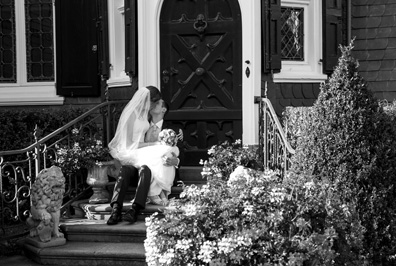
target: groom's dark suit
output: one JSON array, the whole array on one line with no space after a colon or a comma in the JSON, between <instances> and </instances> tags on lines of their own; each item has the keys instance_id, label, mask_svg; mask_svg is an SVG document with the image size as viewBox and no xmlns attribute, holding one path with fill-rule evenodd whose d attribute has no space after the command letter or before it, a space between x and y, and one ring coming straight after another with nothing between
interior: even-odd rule
<instances>
[{"instance_id":1,"label":"groom's dark suit","mask_svg":"<svg viewBox=\"0 0 396 266\"><path fill-rule=\"evenodd\" d=\"M113 207L114 203L118 203L118 206L122 208L124 199L129 185L136 186L136 192L135 197L133 201L133 205L139 210L144 209L146 204L147 197L150 186L151 180L151 172L150 168L144 165L139 169L131 165L122 166L114 188L113 195L110 205ZM158 134L160 130L167 128L172 128L178 134L179 130L172 127L164 121L162 127L157 133L157 140L158 138ZM180 160L179 165L180 165L183 159L183 151L181 141L179 141L178 146L180 151L179 160ZM175 183L180 180L178 168L176 170Z\"/></svg>"}]
</instances>

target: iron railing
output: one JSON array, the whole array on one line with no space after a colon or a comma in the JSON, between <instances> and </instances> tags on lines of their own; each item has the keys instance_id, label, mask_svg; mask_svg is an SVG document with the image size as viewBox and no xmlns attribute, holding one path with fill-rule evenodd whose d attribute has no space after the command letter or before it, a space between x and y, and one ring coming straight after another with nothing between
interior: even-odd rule
<instances>
[{"instance_id":1,"label":"iron railing","mask_svg":"<svg viewBox=\"0 0 396 266\"><path fill-rule=\"evenodd\" d=\"M291 164L290 159L295 152L295 151L291 146L288 141L284 130L269 99L263 97L259 97L255 99L259 104L259 119L260 123L259 128L259 145L263 161L264 168L275 170L279 170L283 177L289 169Z\"/></svg>"},{"instance_id":2,"label":"iron railing","mask_svg":"<svg viewBox=\"0 0 396 266\"><path fill-rule=\"evenodd\" d=\"M110 141L114 134L119 116L127 101L110 101L104 102L91 109L82 115L46 136L41 138L39 133L40 129L36 127L34 131L35 142L30 146L20 150L0 151L0 224L2 231L0 234L0 239L9 237L9 229L24 222L29 215L30 205L30 189L41 169L48 168L57 157L56 150L56 144L70 145L70 140L73 128L77 128L85 134L95 134L99 133L105 146ZM86 183L85 177L82 173L71 176L66 176L66 190L64 196L64 203L61 209L62 215L68 215L69 207L72 202L80 197L87 191L89 187Z\"/></svg>"}]
</instances>

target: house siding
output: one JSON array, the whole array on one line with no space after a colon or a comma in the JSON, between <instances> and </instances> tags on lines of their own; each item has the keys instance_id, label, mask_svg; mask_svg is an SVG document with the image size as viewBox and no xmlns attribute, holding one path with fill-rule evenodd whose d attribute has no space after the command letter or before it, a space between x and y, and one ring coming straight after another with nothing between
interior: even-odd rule
<instances>
[{"instance_id":1,"label":"house siding","mask_svg":"<svg viewBox=\"0 0 396 266\"><path fill-rule=\"evenodd\" d=\"M374 1L352 0L351 36L355 38L353 54L360 64L359 71L362 76L367 82L369 87L373 92L376 98L391 101L396 100L396 18L394 15L396 12L396 0L380 0Z\"/></svg>"},{"instance_id":2,"label":"house siding","mask_svg":"<svg viewBox=\"0 0 396 266\"><path fill-rule=\"evenodd\" d=\"M264 88L262 91L262 95L266 95L270 99L273 106L277 115L281 117L283 112L287 106L299 107L300 106L312 106L314 102L317 98L319 94L320 88L319 90L320 83L279 83L267 82L267 93ZM266 86L264 84L263 88Z\"/></svg>"}]
</instances>

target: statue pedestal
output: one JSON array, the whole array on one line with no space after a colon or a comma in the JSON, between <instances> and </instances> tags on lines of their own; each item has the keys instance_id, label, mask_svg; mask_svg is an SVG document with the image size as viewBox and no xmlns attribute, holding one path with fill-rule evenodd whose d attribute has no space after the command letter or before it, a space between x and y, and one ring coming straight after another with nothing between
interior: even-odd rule
<instances>
[{"instance_id":1,"label":"statue pedestal","mask_svg":"<svg viewBox=\"0 0 396 266\"><path fill-rule=\"evenodd\" d=\"M111 166L112 168L114 164L113 160L108 162L102 162L88 169L87 184L92 186L93 191L93 195L89 198L89 203L94 204L98 204L105 203L109 202L110 195L109 194L105 187L109 183L108 176L108 171Z\"/></svg>"},{"instance_id":2,"label":"statue pedestal","mask_svg":"<svg viewBox=\"0 0 396 266\"><path fill-rule=\"evenodd\" d=\"M46 242L44 242L40 241L39 237L35 236L37 237L27 237L25 240L25 244L28 244L39 248L43 248L59 246L67 244L66 243L66 239L63 237L52 237L50 241Z\"/></svg>"}]
</instances>

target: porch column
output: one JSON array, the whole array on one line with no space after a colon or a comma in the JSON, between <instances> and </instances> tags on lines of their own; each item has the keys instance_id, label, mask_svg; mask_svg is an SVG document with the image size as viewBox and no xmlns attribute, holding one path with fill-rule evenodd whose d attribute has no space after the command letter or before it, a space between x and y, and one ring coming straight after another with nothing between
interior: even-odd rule
<instances>
[{"instance_id":1,"label":"porch column","mask_svg":"<svg viewBox=\"0 0 396 266\"><path fill-rule=\"evenodd\" d=\"M243 107L243 114L242 118L243 122L243 143L250 145L258 144L258 127L259 122L258 109L258 105L254 103L254 96L260 96L261 76L261 8L260 1L254 0L239 0L242 16L242 36L243 41L242 45L243 61L242 74L243 78L242 81L243 97L242 101ZM247 68L249 68L250 72L249 78L246 73Z\"/></svg>"},{"instance_id":2,"label":"porch column","mask_svg":"<svg viewBox=\"0 0 396 266\"><path fill-rule=\"evenodd\" d=\"M139 87L153 85L160 89L159 68L159 30L158 23L160 8L163 0L138 0L137 7L138 5L138 52L139 68L138 77Z\"/></svg>"}]
</instances>

